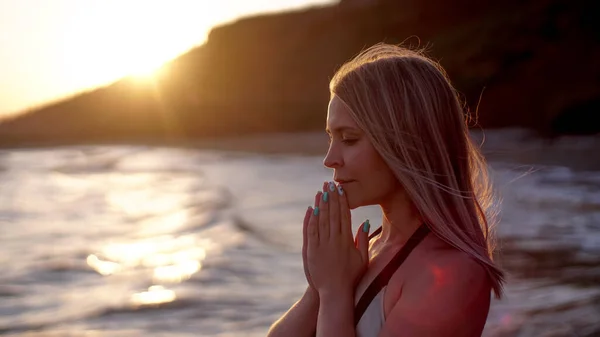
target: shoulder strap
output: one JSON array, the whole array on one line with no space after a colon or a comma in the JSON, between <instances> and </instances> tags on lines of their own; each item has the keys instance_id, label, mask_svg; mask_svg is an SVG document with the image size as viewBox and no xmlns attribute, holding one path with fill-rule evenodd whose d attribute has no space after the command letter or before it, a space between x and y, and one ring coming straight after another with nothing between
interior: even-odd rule
<instances>
[{"instance_id":1,"label":"shoulder strap","mask_svg":"<svg viewBox=\"0 0 600 337\"><path fill-rule=\"evenodd\" d=\"M356 326L362 317L367 308L374 298L388 283L394 273L412 251L425 237L429 232L429 228L423 223L411 236L405 244L395 255L378 275L371 283L362 296L356 306L354 312L354 322ZM381 232L381 226L368 238L370 239Z\"/></svg>"},{"instance_id":2,"label":"shoulder strap","mask_svg":"<svg viewBox=\"0 0 600 337\"><path fill-rule=\"evenodd\" d=\"M371 234L370 233L368 240L369 238L369 241L374 237L378 235L382 230L382 229L381 225L380 227Z\"/></svg>"}]
</instances>

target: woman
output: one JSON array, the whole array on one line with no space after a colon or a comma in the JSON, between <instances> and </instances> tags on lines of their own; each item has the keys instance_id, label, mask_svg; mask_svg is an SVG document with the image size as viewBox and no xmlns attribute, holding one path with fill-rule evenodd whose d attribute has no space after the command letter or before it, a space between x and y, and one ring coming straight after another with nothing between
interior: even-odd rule
<instances>
[{"instance_id":1,"label":"woman","mask_svg":"<svg viewBox=\"0 0 600 337\"><path fill-rule=\"evenodd\" d=\"M323 164L334 170L334 182L324 183L321 191L316 194L314 206L307 209L304 224L303 258L308 287L304 295L270 330L269 336L332 336L357 337L417 336L481 336L489 310L491 289L499 299L502 293L503 273L492 261L493 245L490 231L492 196L484 159L471 141L457 94L440 66L420 53L392 45L378 44L363 52L339 69L330 83L331 98L328 109L327 128L331 143ZM383 223L379 231L368 237L369 222L362 223L353 241L349 209L375 204L381 206Z\"/></svg>"}]
</instances>

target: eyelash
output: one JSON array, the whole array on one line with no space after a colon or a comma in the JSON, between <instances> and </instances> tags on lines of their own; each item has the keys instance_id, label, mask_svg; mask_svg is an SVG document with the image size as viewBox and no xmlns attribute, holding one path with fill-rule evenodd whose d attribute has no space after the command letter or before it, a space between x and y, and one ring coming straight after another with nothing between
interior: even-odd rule
<instances>
[{"instance_id":1,"label":"eyelash","mask_svg":"<svg viewBox=\"0 0 600 337\"><path fill-rule=\"evenodd\" d=\"M341 142L346 145L350 146L355 144L358 140L359 139L342 139ZM328 143L331 144L332 140L332 137L329 137L328 139Z\"/></svg>"}]
</instances>

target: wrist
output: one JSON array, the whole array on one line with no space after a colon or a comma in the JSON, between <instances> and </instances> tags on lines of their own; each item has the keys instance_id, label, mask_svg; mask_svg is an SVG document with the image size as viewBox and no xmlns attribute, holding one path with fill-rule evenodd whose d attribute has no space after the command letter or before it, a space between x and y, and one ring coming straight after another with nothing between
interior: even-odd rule
<instances>
[{"instance_id":1,"label":"wrist","mask_svg":"<svg viewBox=\"0 0 600 337\"><path fill-rule=\"evenodd\" d=\"M319 303L319 294L317 290L310 286L308 286L303 296L303 299L307 302L316 305L320 304Z\"/></svg>"},{"instance_id":2,"label":"wrist","mask_svg":"<svg viewBox=\"0 0 600 337\"><path fill-rule=\"evenodd\" d=\"M354 298L353 290L349 287L338 287L334 288L326 289L321 289L318 291L319 301L329 301L350 298Z\"/></svg>"}]
</instances>

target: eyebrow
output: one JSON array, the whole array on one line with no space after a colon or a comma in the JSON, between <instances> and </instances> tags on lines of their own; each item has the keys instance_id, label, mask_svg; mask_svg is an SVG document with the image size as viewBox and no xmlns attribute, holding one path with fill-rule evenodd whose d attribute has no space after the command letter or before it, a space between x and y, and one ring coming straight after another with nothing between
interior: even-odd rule
<instances>
[{"instance_id":1,"label":"eyebrow","mask_svg":"<svg viewBox=\"0 0 600 337\"><path fill-rule=\"evenodd\" d=\"M342 127L337 127L332 130L328 128L327 127L325 131L329 134L333 133L341 133L345 131L356 131L354 132L360 131L357 129L352 127L346 126L340 126Z\"/></svg>"}]
</instances>

